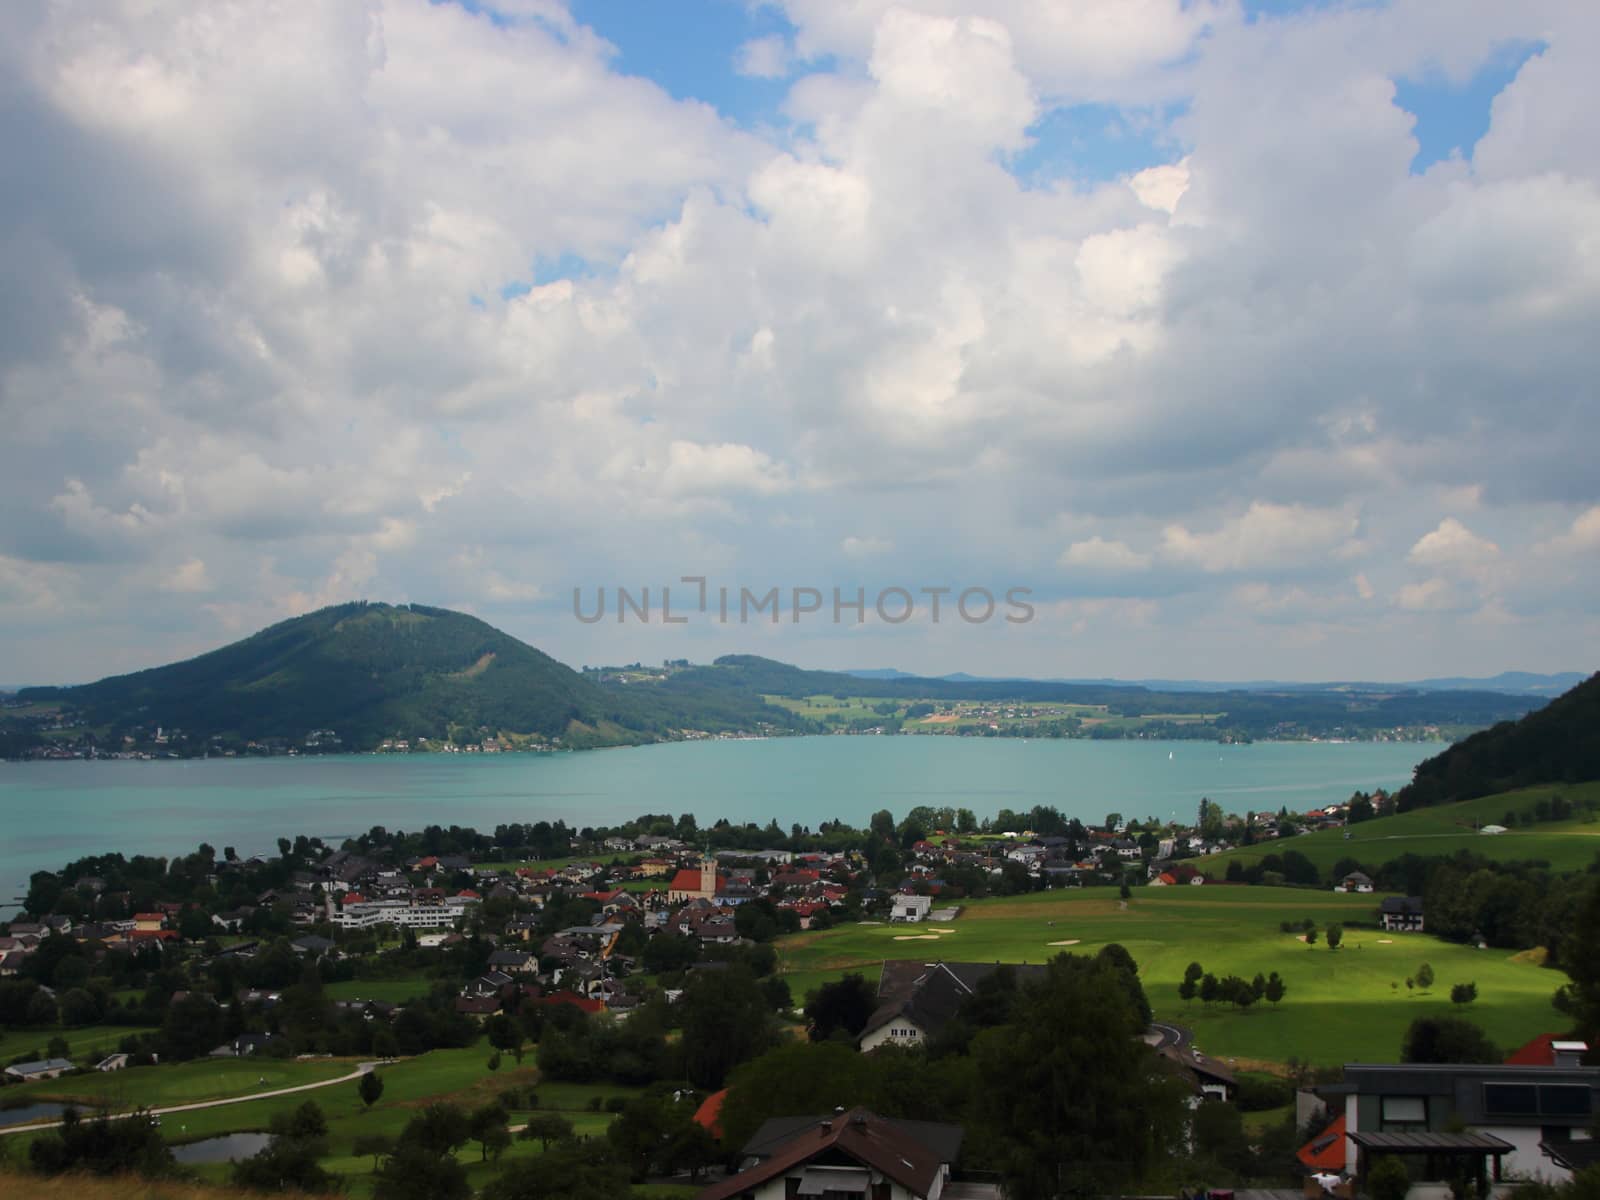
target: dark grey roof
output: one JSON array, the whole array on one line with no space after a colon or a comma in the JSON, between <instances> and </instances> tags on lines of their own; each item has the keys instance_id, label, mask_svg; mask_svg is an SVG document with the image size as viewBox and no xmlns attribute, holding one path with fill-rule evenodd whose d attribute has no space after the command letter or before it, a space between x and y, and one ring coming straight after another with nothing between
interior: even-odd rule
<instances>
[{"instance_id":1,"label":"dark grey roof","mask_svg":"<svg viewBox=\"0 0 1600 1200\"><path fill-rule=\"evenodd\" d=\"M831 1115L819 1116L777 1117L766 1120L741 1150L743 1158L763 1158L800 1133L819 1126L823 1121L835 1118ZM932 1122L879 1118L917 1141L938 1156L941 1162L952 1163L957 1161L965 1133L961 1126Z\"/></svg>"},{"instance_id":2,"label":"dark grey roof","mask_svg":"<svg viewBox=\"0 0 1600 1200\"><path fill-rule=\"evenodd\" d=\"M1559 1165L1571 1171L1578 1171L1600 1164L1600 1141L1591 1139L1580 1141L1544 1141L1540 1143L1541 1150Z\"/></svg>"},{"instance_id":3,"label":"dark grey roof","mask_svg":"<svg viewBox=\"0 0 1600 1200\"><path fill-rule=\"evenodd\" d=\"M914 961L885 961L877 990L879 1003L863 1030L862 1037L904 1014L929 1036L937 1034L958 1012L966 997L972 994L980 982L1004 965L1017 972L1019 981L1042 975L1046 968L1042 965L987 963L925 963Z\"/></svg>"},{"instance_id":4,"label":"dark grey roof","mask_svg":"<svg viewBox=\"0 0 1600 1200\"><path fill-rule=\"evenodd\" d=\"M1423 915L1423 900L1419 897L1386 897L1381 901L1380 910L1385 914L1408 915Z\"/></svg>"},{"instance_id":5,"label":"dark grey roof","mask_svg":"<svg viewBox=\"0 0 1600 1200\"><path fill-rule=\"evenodd\" d=\"M1586 1127L1600 1110L1600 1068L1564 1068L1502 1064L1482 1065L1448 1064L1346 1064L1342 1082L1316 1089L1323 1095L1395 1095L1440 1097L1469 1125L1491 1124L1525 1127Z\"/></svg>"},{"instance_id":6,"label":"dark grey roof","mask_svg":"<svg viewBox=\"0 0 1600 1200\"><path fill-rule=\"evenodd\" d=\"M1362 1149L1390 1153L1427 1153L1500 1154L1512 1152L1515 1148L1513 1144L1491 1134L1476 1132L1449 1133L1445 1132L1394 1132L1356 1131L1346 1135Z\"/></svg>"}]
</instances>

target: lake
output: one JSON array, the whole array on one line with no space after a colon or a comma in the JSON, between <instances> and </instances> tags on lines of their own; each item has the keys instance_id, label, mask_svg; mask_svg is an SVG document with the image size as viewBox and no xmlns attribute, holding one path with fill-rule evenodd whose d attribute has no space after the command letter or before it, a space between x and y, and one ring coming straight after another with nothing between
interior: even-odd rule
<instances>
[{"instance_id":1,"label":"lake","mask_svg":"<svg viewBox=\"0 0 1600 1200\"><path fill-rule=\"evenodd\" d=\"M1444 748L1439 743L1254 743L990 739L971 737L817 736L760 740L716 740L575 753L499 755L330 756L192 760L0 763L0 904L22 894L32 871L54 869L79 856L107 852L167 854L192 851L202 841L248 854L275 851L276 838L304 833L334 842L379 824L393 831L456 823L490 832L497 823L563 819L576 827L614 824L646 812L693 813L703 826L719 819L811 825L836 818L863 827L873 812L886 807L898 817L917 804L969 807L981 817L1051 803L1067 815L1098 823L1111 811L1127 816L1193 819L1202 795L1232 811L1298 809L1344 800L1355 790L1404 785L1418 762Z\"/></svg>"}]
</instances>

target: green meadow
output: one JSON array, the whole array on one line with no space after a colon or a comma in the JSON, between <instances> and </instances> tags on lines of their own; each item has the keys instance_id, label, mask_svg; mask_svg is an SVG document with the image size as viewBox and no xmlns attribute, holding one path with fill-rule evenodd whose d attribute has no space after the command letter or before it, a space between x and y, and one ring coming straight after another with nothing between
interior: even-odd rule
<instances>
[{"instance_id":1,"label":"green meadow","mask_svg":"<svg viewBox=\"0 0 1600 1200\"><path fill-rule=\"evenodd\" d=\"M0 1031L0 1062L8 1063L22 1054L41 1059L48 1057L47 1042L59 1035L68 1043L70 1057L81 1064L88 1060L96 1061L116 1051L120 1042L130 1035L152 1032L152 1026L93 1025L74 1028L36 1028Z\"/></svg>"},{"instance_id":2,"label":"green meadow","mask_svg":"<svg viewBox=\"0 0 1600 1200\"><path fill-rule=\"evenodd\" d=\"M1342 858L1355 858L1371 868L1406 854L1446 857L1464 849L1495 861L1543 860L1559 871L1585 870L1600 852L1600 820L1580 818L1563 822L1514 827L1499 835L1478 832L1482 825L1501 824L1507 812L1517 812L1520 821L1540 799L1559 794L1576 804L1588 799L1600 802L1600 781L1573 785L1544 785L1376 819L1340 829L1308 833L1283 841L1268 841L1199 860L1194 864L1219 879L1233 859L1249 865L1272 853L1294 849L1313 861L1325 877Z\"/></svg>"},{"instance_id":3,"label":"green meadow","mask_svg":"<svg viewBox=\"0 0 1600 1200\"><path fill-rule=\"evenodd\" d=\"M354 1071L354 1060L329 1060L299 1061L263 1058L259 1059L202 1059L181 1064L132 1067L119 1071L72 1076L9 1087L2 1093L6 1102L50 1100L123 1110L139 1107L164 1107L319 1083Z\"/></svg>"},{"instance_id":4,"label":"green meadow","mask_svg":"<svg viewBox=\"0 0 1600 1200\"><path fill-rule=\"evenodd\" d=\"M1418 1016L1451 1013L1450 985L1475 981L1480 998L1464 1011L1508 1051L1537 1034L1563 1027L1549 999L1566 977L1532 963L1533 956L1472 949L1420 934L1386 934L1375 928L1378 897L1298 889L1217 886L1136 889L1126 905L1110 889L1071 889L970 903L953 923L854 925L790 936L778 942L781 965L798 1000L816 986L850 971L876 979L884 959L1041 962L1063 951L1092 954L1111 941L1122 944L1133 956L1157 1018L1192 1027L1197 1045L1208 1054L1280 1065L1292 1057L1317 1064L1396 1060L1406 1027ZM1176 991L1191 960L1220 977L1278 971L1289 987L1281 1006L1260 1003L1247 1010L1182 1003ZM1281 922L1312 918L1321 930L1334 920L1345 925L1344 945L1331 951L1321 939L1312 947L1280 929ZM1429 993L1406 989L1405 981L1426 960L1436 973Z\"/></svg>"}]
</instances>

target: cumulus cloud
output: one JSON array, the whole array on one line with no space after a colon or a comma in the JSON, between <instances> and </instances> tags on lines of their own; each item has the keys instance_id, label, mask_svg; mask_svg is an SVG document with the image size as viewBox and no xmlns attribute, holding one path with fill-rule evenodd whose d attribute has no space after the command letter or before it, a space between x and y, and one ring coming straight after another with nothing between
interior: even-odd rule
<instances>
[{"instance_id":1,"label":"cumulus cloud","mask_svg":"<svg viewBox=\"0 0 1600 1200\"><path fill-rule=\"evenodd\" d=\"M1499 559L1501 549L1494 543L1475 534L1453 517L1444 519L1437 528L1420 538L1407 553L1407 561L1422 567L1439 570L1476 571Z\"/></svg>"},{"instance_id":2,"label":"cumulus cloud","mask_svg":"<svg viewBox=\"0 0 1600 1200\"><path fill-rule=\"evenodd\" d=\"M1257 501L1241 515L1223 521L1214 531L1196 533L1177 523L1164 529L1159 552L1165 560L1213 573L1294 567L1324 560L1329 556L1346 557L1358 547L1354 539L1359 523L1356 517L1343 510L1310 508L1299 505L1283 505Z\"/></svg>"},{"instance_id":3,"label":"cumulus cloud","mask_svg":"<svg viewBox=\"0 0 1600 1200\"><path fill-rule=\"evenodd\" d=\"M569 585L717 570L750 577L860 570L886 556L930 578L1031 583L1042 605L1027 634L974 647L872 644L874 666L903 645L952 669L1068 673L1093 628L1101 673L1177 674L1204 626L1240 675L1421 674L1573 665L1539 629L1591 630L1600 494L1592 462L1600 307L1600 153L1584 132L1597 100L1590 6L1542 0L1511 6L1335 6L1247 18L1223 0L995 0L978 15L958 0L782 0L790 31L745 41L728 71L784 82L781 120L754 123L628 74L616 50L557 0L172 8L114 0L94 7L0 5L0 119L16 185L0 193L0 281L13 301L0 328L1 649L31 678L84 677L104 663L141 666L329 600L379 595L476 605L569 660L608 661L613 646L556 618ZM1508 43L1540 45L1493 102L1487 134L1461 158L1416 170L1417 124L1397 103L1396 79L1470 79ZM1104 172L1051 139L1052 120L1083 106L1151 136L1150 160ZM1021 166L1036 149L1068 159L1053 171ZM134 626L143 662L114 657ZM70 637L35 636L44 619L72 624ZM814 664L840 665L825 646L802 646Z\"/></svg>"}]
</instances>

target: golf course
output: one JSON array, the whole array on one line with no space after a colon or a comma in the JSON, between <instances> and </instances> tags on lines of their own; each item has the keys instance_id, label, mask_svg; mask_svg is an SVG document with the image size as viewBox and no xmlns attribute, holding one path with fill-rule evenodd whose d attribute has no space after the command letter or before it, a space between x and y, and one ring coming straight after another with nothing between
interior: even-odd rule
<instances>
[{"instance_id":1,"label":"golf course","mask_svg":"<svg viewBox=\"0 0 1600 1200\"><path fill-rule=\"evenodd\" d=\"M1385 933L1377 928L1378 897L1319 890L1225 886L1134 888L1132 899L1121 902L1115 889L1070 889L973 902L951 923L848 925L780 940L780 963L797 1001L822 983L854 971L876 981L883 960L1042 962L1061 952L1092 954L1113 941L1131 952L1157 1018L1193 1028L1196 1045L1207 1054L1280 1065L1292 1057L1325 1066L1351 1061L1395 1061L1408 1023L1420 1016L1458 1012L1471 1018L1507 1050L1563 1024L1549 1000L1566 976L1535 964L1536 955L1516 955L1447 943L1426 934ZM1288 987L1281 1005L1259 1002L1246 1010L1180 1000L1178 989L1190 961L1218 976L1280 973ZM1344 925L1343 944L1330 950L1322 938L1310 946L1280 926L1310 918L1321 930L1334 921ZM1475 982L1479 999L1465 1007L1450 1003L1450 987L1457 982ZM1427 992L1405 986L1424 961L1432 966L1435 982Z\"/></svg>"}]
</instances>

